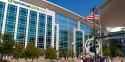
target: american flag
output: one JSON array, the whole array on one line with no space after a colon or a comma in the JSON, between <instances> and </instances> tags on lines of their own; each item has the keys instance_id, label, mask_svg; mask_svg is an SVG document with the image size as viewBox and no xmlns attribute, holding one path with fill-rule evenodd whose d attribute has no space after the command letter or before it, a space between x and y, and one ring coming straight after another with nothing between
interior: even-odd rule
<instances>
[{"instance_id":1,"label":"american flag","mask_svg":"<svg viewBox=\"0 0 125 62\"><path fill-rule=\"evenodd\" d=\"M92 11L88 17L87 15L87 19L86 17L87 21L99 20L100 19L99 10L97 8L94 13Z\"/></svg>"}]
</instances>

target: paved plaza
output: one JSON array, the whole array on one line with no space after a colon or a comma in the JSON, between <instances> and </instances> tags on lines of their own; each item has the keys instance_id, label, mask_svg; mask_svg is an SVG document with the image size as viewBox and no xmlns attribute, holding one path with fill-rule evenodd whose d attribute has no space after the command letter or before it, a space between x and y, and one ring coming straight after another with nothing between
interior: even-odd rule
<instances>
[{"instance_id":1,"label":"paved plaza","mask_svg":"<svg viewBox=\"0 0 125 62\"><path fill-rule=\"evenodd\" d=\"M56 60L51 61L47 59L41 58L37 59L33 59L35 60L32 62L83 62L83 61L79 59L74 59L73 61L71 58L67 60L63 59L58 61ZM122 58L122 61L121 58L115 58L111 61L111 60L104 61L106 62L125 62L125 58ZM17 62L31 62L33 61L29 59L27 60L23 59L19 59L19 61ZM12 60L9 61L11 62L16 62L16 60L14 59Z\"/></svg>"}]
</instances>

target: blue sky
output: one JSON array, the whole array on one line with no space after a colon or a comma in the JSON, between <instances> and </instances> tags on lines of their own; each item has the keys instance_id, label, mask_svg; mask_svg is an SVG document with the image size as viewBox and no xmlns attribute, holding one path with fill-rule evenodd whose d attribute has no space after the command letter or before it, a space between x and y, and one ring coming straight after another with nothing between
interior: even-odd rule
<instances>
[{"instance_id":1,"label":"blue sky","mask_svg":"<svg viewBox=\"0 0 125 62\"><path fill-rule=\"evenodd\" d=\"M90 11L90 8L92 8L96 6L99 6L103 4L104 0L48 0L51 2L63 7L78 14L85 17L89 15Z\"/></svg>"}]
</instances>

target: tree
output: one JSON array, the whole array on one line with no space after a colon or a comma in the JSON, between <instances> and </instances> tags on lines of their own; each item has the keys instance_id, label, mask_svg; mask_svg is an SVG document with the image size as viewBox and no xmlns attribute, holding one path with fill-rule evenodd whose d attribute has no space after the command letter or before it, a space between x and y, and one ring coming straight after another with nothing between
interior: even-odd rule
<instances>
[{"instance_id":1,"label":"tree","mask_svg":"<svg viewBox=\"0 0 125 62\"><path fill-rule=\"evenodd\" d=\"M73 58L74 57L74 53L70 48L68 51L68 57L72 57Z\"/></svg>"},{"instance_id":2,"label":"tree","mask_svg":"<svg viewBox=\"0 0 125 62\"><path fill-rule=\"evenodd\" d=\"M103 54L104 56L108 56L111 57L111 53L112 52L108 51L108 49L104 50L103 49Z\"/></svg>"},{"instance_id":3,"label":"tree","mask_svg":"<svg viewBox=\"0 0 125 62\"><path fill-rule=\"evenodd\" d=\"M120 56L120 49L117 48L115 52L115 56Z\"/></svg>"},{"instance_id":4,"label":"tree","mask_svg":"<svg viewBox=\"0 0 125 62\"><path fill-rule=\"evenodd\" d=\"M40 48L40 56L44 56L45 52L43 48Z\"/></svg>"},{"instance_id":5,"label":"tree","mask_svg":"<svg viewBox=\"0 0 125 62\"><path fill-rule=\"evenodd\" d=\"M57 54L55 49L51 47L50 47L46 49L45 52L45 58L48 59L56 59L57 58Z\"/></svg>"},{"instance_id":6,"label":"tree","mask_svg":"<svg viewBox=\"0 0 125 62\"><path fill-rule=\"evenodd\" d=\"M39 58L40 54L40 49L39 48L35 48L34 51L35 55L34 53L34 58Z\"/></svg>"},{"instance_id":7,"label":"tree","mask_svg":"<svg viewBox=\"0 0 125 62\"><path fill-rule=\"evenodd\" d=\"M66 59L67 56L68 58L68 53L67 49L61 49L59 52L59 56L60 58L64 57Z\"/></svg>"},{"instance_id":8,"label":"tree","mask_svg":"<svg viewBox=\"0 0 125 62\"><path fill-rule=\"evenodd\" d=\"M17 58L17 62L18 62L19 57L20 58L23 58L24 48L25 47L21 44L17 44L15 48L14 47L13 56L16 60Z\"/></svg>"},{"instance_id":9,"label":"tree","mask_svg":"<svg viewBox=\"0 0 125 62\"><path fill-rule=\"evenodd\" d=\"M119 42L115 39L110 39L106 41L108 41L108 42L103 44L103 55L106 56L115 57L120 55L120 50L117 46L117 42ZM107 43L108 43L108 44L107 45Z\"/></svg>"},{"instance_id":10,"label":"tree","mask_svg":"<svg viewBox=\"0 0 125 62\"><path fill-rule=\"evenodd\" d=\"M35 47L36 46L32 43L29 43L26 48L24 53L24 57L27 59L27 58L32 59L32 62L33 62L33 59L38 58L40 55L40 49Z\"/></svg>"},{"instance_id":11,"label":"tree","mask_svg":"<svg viewBox=\"0 0 125 62\"><path fill-rule=\"evenodd\" d=\"M15 44L15 43L14 39L12 35L8 33L3 34L5 35L1 35L1 41L3 42L0 43L1 45L0 46L1 58L2 60L3 54L8 54L10 56L13 52L13 47Z\"/></svg>"},{"instance_id":12,"label":"tree","mask_svg":"<svg viewBox=\"0 0 125 62\"><path fill-rule=\"evenodd\" d=\"M118 41L119 40L114 39L110 39L110 46L111 56L113 57L120 56L120 48L117 47ZM115 52L114 53L114 51L115 51Z\"/></svg>"},{"instance_id":13,"label":"tree","mask_svg":"<svg viewBox=\"0 0 125 62\"><path fill-rule=\"evenodd\" d=\"M103 47L103 55L106 56L111 56L111 51L110 53L109 46L105 44L101 47Z\"/></svg>"},{"instance_id":14,"label":"tree","mask_svg":"<svg viewBox=\"0 0 125 62\"><path fill-rule=\"evenodd\" d=\"M4 50L1 42L0 44L0 55L1 53L0 59L2 59Z\"/></svg>"},{"instance_id":15,"label":"tree","mask_svg":"<svg viewBox=\"0 0 125 62\"><path fill-rule=\"evenodd\" d=\"M8 54L12 54L13 52L13 47L15 44L15 43L14 39L12 35L8 33L5 33L2 38L3 43L2 41L2 43L4 50L5 53Z\"/></svg>"},{"instance_id":16,"label":"tree","mask_svg":"<svg viewBox=\"0 0 125 62\"><path fill-rule=\"evenodd\" d=\"M0 30L0 40L2 40L2 35Z\"/></svg>"}]
</instances>

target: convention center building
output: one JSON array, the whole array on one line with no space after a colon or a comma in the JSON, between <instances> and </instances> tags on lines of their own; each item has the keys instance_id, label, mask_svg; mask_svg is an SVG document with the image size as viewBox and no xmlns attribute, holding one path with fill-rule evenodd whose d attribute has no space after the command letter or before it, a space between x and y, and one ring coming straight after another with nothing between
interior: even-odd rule
<instances>
[{"instance_id":1,"label":"convention center building","mask_svg":"<svg viewBox=\"0 0 125 62\"><path fill-rule=\"evenodd\" d=\"M28 44L29 43L34 42L36 47L45 49L49 47L53 47L54 48L58 51L62 49L66 49L67 50L71 49L78 55L84 52L85 48L84 46L86 41L87 37L88 36L92 34L92 30L93 26L92 22L88 21L83 17L73 12L55 4L48 1L42 0L0 0L0 30L2 34L7 33L11 33L9 34L13 35L14 39L16 42L16 43L20 43L24 44L25 48Z\"/></svg>"}]
</instances>

